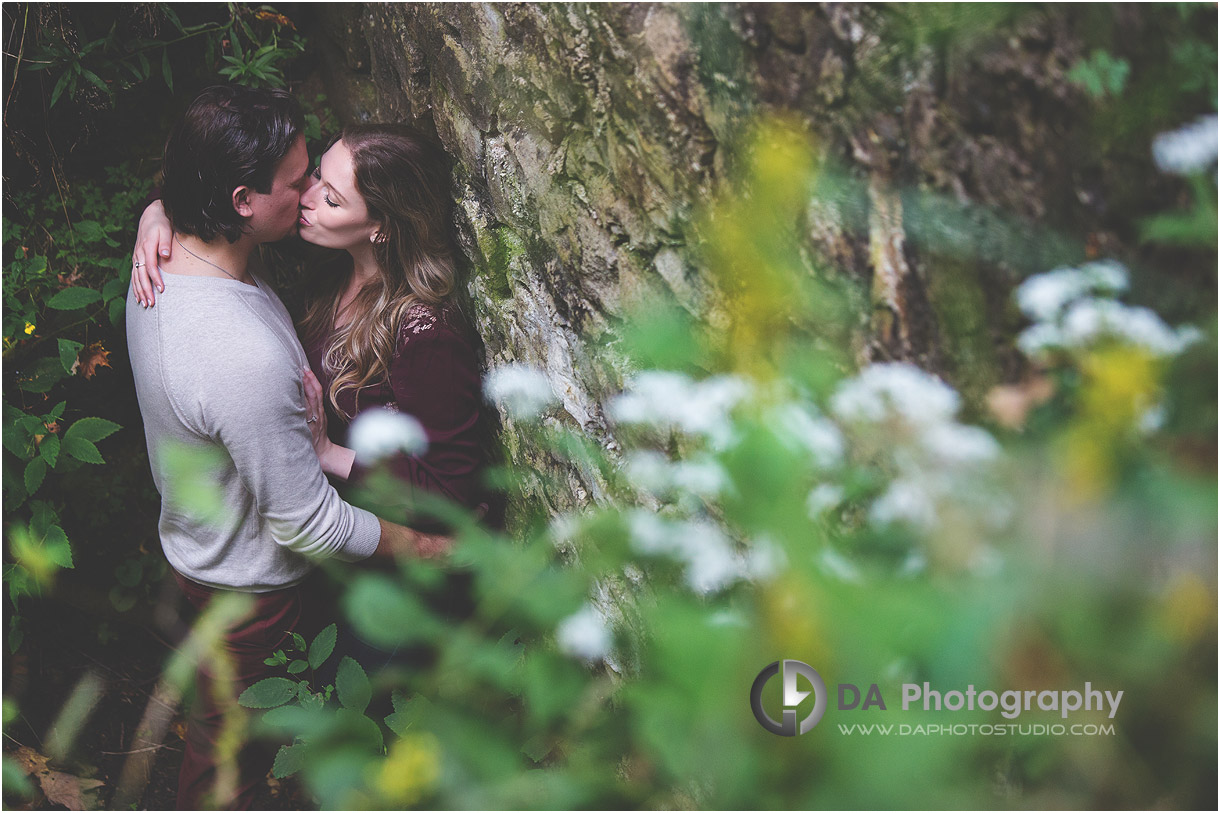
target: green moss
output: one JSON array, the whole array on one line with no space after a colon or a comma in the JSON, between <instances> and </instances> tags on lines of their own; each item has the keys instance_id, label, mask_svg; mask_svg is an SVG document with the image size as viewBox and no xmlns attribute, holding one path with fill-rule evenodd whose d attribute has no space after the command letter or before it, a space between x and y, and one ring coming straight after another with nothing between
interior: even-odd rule
<instances>
[{"instance_id":1,"label":"green moss","mask_svg":"<svg viewBox=\"0 0 1220 813\"><path fill-rule=\"evenodd\" d=\"M487 291L498 300L505 300L511 298L513 294L511 282L512 268L525 254L525 247L519 235L509 227L503 226L479 231L477 237L485 262L479 270L488 282Z\"/></svg>"},{"instance_id":2,"label":"green moss","mask_svg":"<svg viewBox=\"0 0 1220 813\"><path fill-rule=\"evenodd\" d=\"M954 374L954 381L971 411L980 409L986 394L999 380L996 355L991 338L990 321L976 263L942 256L931 257L930 265L933 270L928 277L928 294Z\"/></svg>"}]
</instances>

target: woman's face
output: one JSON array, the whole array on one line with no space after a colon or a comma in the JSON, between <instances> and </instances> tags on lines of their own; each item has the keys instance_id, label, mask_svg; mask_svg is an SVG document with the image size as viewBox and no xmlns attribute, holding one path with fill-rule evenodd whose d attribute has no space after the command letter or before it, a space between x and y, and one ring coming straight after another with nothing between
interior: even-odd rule
<instances>
[{"instance_id":1,"label":"woman's face","mask_svg":"<svg viewBox=\"0 0 1220 813\"><path fill-rule=\"evenodd\" d=\"M305 241L325 247L349 250L371 244L380 227L370 216L365 203L356 188L353 159L344 142L340 139L322 156L319 166L313 174L309 188L301 196L300 203L299 234Z\"/></svg>"}]
</instances>

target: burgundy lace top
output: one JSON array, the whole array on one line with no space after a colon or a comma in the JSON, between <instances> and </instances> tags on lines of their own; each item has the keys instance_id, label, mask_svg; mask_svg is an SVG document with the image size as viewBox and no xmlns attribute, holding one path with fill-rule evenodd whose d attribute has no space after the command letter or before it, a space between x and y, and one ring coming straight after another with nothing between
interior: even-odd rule
<instances>
[{"instance_id":1,"label":"burgundy lace top","mask_svg":"<svg viewBox=\"0 0 1220 813\"><path fill-rule=\"evenodd\" d=\"M481 478L484 461L480 413L483 408L480 370L474 347L451 305L438 307L420 303L409 308L401 325L387 380L356 390L347 389L337 396L341 409L353 415L376 406L413 415L427 432L429 447L422 457L398 453L390 462L391 468L404 481L473 509L485 501ZM311 340L306 336L305 348L308 361L326 394L333 377L323 369L322 357L329 335ZM347 437L350 422L335 412L326 397L328 434L333 442L350 447ZM358 484L368 471L355 463L348 483Z\"/></svg>"}]
</instances>

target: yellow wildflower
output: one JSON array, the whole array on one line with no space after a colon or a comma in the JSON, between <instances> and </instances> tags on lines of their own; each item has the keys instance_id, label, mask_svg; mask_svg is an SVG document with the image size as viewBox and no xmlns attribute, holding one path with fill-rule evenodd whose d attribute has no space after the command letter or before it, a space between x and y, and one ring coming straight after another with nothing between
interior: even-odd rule
<instances>
[{"instance_id":1,"label":"yellow wildflower","mask_svg":"<svg viewBox=\"0 0 1220 813\"><path fill-rule=\"evenodd\" d=\"M376 786L385 799L396 807L409 807L420 801L435 785L440 775L440 746L435 737L425 731L406 735L392 745L386 758L382 763L376 777Z\"/></svg>"}]
</instances>

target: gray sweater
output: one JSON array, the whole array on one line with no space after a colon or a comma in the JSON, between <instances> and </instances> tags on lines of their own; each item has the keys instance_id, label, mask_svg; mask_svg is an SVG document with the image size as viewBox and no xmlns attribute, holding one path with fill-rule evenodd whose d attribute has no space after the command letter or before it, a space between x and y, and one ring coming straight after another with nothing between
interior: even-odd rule
<instances>
[{"instance_id":1,"label":"gray sweater","mask_svg":"<svg viewBox=\"0 0 1220 813\"><path fill-rule=\"evenodd\" d=\"M377 547L380 531L375 515L345 503L325 478L315 454L305 414L303 371L308 365L286 309L266 284L256 277L258 288L228 279L166 274L166 286L151 309L140 308L129 289L126 314L129 349L154 481L163 498L158 532L169 563L184 576L207 586L260 593L299 582L311 568L311 559L332 556L348 562L369 557Z\"/></svg>"}]
</instances>

